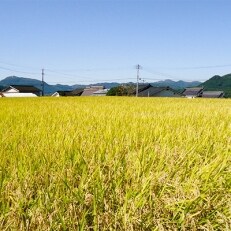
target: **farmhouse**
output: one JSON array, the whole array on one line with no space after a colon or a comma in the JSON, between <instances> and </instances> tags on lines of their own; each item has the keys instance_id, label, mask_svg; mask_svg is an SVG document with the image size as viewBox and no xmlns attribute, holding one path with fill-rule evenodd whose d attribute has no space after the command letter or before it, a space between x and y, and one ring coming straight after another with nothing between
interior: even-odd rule
<instances>
[{"instance_id":1,"label":"farmhouse","mask_svg":"<svg viewBox=\"0 0 231 231\"><path fill-rule=\"evenodd\" d=\"M224 96L224 91L203 91L202 98L223 98Z\"/></svg>"},{"instance_id":2,"label":"farmhouse","mask_svg":"<svg viewBox=\"0 0 231 231\"><path fill-rule=\"evenodd\" d=\"M168 87L155 87L150 84L146 84L148 85L140 85L138 89L138 96L141 97L182 97L183 95L175 90L167 86Z\"/></svg>"},{"instance_id":3,"label":"farmhouse","mask_svg":"<svg viewBox=\"0 0 231 231\"><path fill-rule=\"evenodd\" d=\"M93 93L93 96L106 96L107 93L109 89L102 89L104 90L99 90Z\"/></svg>"},{"instance_id":4,"label":"farmhouse","mask_svg":"<svg viewBox=\"0 0 231 231\"><path fill-rule=\"evenodd\" d=\"M81 96L95 96L93 95L97 96L97 91L99 96L101 94L102 96L102 91L101 93L98 91L101 91L105 89L105 87L103 86L89 86L91 87L86 87L83 92Z\"/></svg>"},{"instance_id":5,"label":"farmhouse","mask_svg":"<svg viewBox=\"0 0 231 231\"><path fill-rule=\"evenodd\" d=\"M10 92L5 92L7 93L2 92L1 94L0 92L0 97L37 97L37 95L33 93L17 93L19 92L14 93Z\"/></svg>"},{"instance_id":6,"label":"farmhouse","mask_svg":"<svg viewBox=\"0 0 231 231\"><path fill-rule=\"evenodd\" d=\"M51 95L51 96L55 97L66 96L81 96L82 92L83 94L84 89L76 89L72 91L58 91Z\"/></svg>"},{"instance_id":7,"label":"farmhouse","mask_svg":"<svg viewBox=\"0 0 231 231\"><path fill-rule=\"evenodd\" d=\"M33 86L29 85L12 85L2 90L2 94L6 97L29 97L40 96L40 94L41 90Z\"/></svg>"},{"instance_id":8,"label":"farmhouse","mask_svg":"<svg viewBox=\"0 0 231 231\"><path fill-rule=\"evenodd\" d=\"M195 87L197 88L187 88L182 92L185 97L188 98L195 98L199 97L206 98L223 98L224 96L224 91L204 91L204 88L200 87Z\"/></svg>"},{"instance_id":9,"label":"farmhouse","mask_svg":"<svg viewBox=\"0 0 231 231\"><path fill-rule=\"evenodd\" d=\"M201 97L203 93L204 88L202 87L196 87L194 88L187 88L181 93L187 98L192 98Z\"/></svg>"}]
</instances>

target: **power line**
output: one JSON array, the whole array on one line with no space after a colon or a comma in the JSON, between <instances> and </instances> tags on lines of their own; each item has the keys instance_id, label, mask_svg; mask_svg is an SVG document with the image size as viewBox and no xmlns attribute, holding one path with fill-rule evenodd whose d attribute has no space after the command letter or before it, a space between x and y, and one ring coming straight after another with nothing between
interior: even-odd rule
<instances>
[{"instance_id":1,"label":"power line","mask_svg":"<svg viewBox=\"0 0 231 231\"><path fill-rule=\"evenodd\" d=\"M10 71L21 73L28 74L36 74L36 75L40 73L31 72L21 71L13 69L2 67L0 67L0 69Z\"/></svg>"},{"instance_id":2,"label":"power line","mask_svg":"<svg viewBox=\"0 0 231 231\"><path fill-rule=\"evenodd\" d=\"M123 80L125 81L129 79L135 80L133 79L135 78L121 78L111 79L95 80L87 80L92 77L87 77L72 75L68 74L55 71L54 70L46 69L46 71L53 73L55 73L67 76L69 76L73 77L69 79L74 80L73 78L79 78L77 79L81 78L83 80L79 81L78 79L78 82L87 82L85 81L89 82L102 81L119 81ZM0 67L0 69L9 71L13 71L14 72L26 74L38 75L40 74L36 72L32 72L22 71L18 70L4 67ZM44 77L44 68L43 70L43 79Z\"/></svg>"},{"instance_id":3,"label":"power line","mask_svg":"<svg viewBox=\"0 0 231 231\"><path fill-rule=\"evenodd\" d=\"M58 75L67 76L66 78L71 77L70 80L73 80L73 82L94 82L98 81L99 82L116 81L120 81L135 80L135 78L122 78L110 79L96 80L95 77L84 76L80 76L73 74L67 73L68 69L67 72L61 72L57 70L50 69L46 69L46 72L51 73L60 74ZM222 65L212 65L202 66L186 67L182 67L170 68L166 67L163 69L168 70L191 70L202 69L217 68L231 67L231 64L226 64ZM0 69L8 71L26 74L35 75L41 75L41 73L37 72L32 72L21 70L19 70L20 66L18 65L8 63L4 62L0 62L0 64L2 64L14 67L19 67L17 68L10 68L2 66L0 66ZM159 72L151 70L151 68L146 67L145 66L144 71L151 74L155 76L161 76L167 78L171 80L180 80L181 78L171 75L167 73ZM102 71L102 70L106 71L122 69L125 69L125 67L121 68L121 67L113 68L100 68L80 69L76 69L68 70L71 71ZM138 87L140 78L139 77L139 72L141 67L139 64L136 66L137 72L137 89ZM163 80L163 78L146 78L144 79L155 80ZM32 69L36 69L38 68L34 68L30 67ZM53 74L49 74L50 77ZM90 79L95 79L93 80L88 80ZM24 68L26 68L25 65Z\"/></svg>"},{"instance_id":4,"label":"power line","mask_svg":"<svg viewBox=\"0 0 231 231\"><path fill-rule=\"evenodd\" d=\"M62 75L72 77L72 79L74 78L78 78L85 79L89 77L83 77L82 75L82 77L70 74L64 73L57 71L52 70L50 69L46 69L46 71L53 73Z\"/></svg>"},{"instance_id":5,"label":"power line","mask_svg":"<svg viewBox=\"0 0 231 231\"><path fill-rule=\"evenodd\" d=\"M79 81L77 82L87 82L85 81L90 82L100 82L115 81L123 81L130 80L134 80L134 78L120 78L116 79L105 79L101 80L97 79L99 80L95 79L93 80Z\"/></svg>"},{"instance_id":6,"label":"power line","mask_svg":"<svg viewBox=\"0 0 231 231\"><path fill-rule=\"evenodd\" d=\"M228 65L220 65L206 66L201 66L189 67L179 68L175 68L177 71L177 69L180 70L191 70L196 69L194 70L199 69L208 69L212 68L210 69L216 68L231 67L231 64L226 64ZM172 70L174 70L173 68Z\"/></svg>"},{"instance_id":7,"label":"power line","mask_svg":"<svg viewBox=\"0 0 231 231\"><path fill-rule=\"evenodd\" d=\"M130 79L134 80L134 78L121 78L111 79L95 80L97 79L92 80L88 80L89 78L93 78L88 76L89 77L84 76L86 77L81 76L73 75L65 73L59 72L54 70L48 69L45 70L52 73L54 73L58 74L73 77L68 79L74 80L73 79L73 78L77 78L80 79L78 78L85 79L83 80L77 81L80 82L85 82L87 81L83 81L86 80L89 82L102 81L118 81L123 80L125 81Z\"/></svg>"},{"instance_id":8,"label":"power line","mask_svg":"<svg viewBox=\"0 0 231 231\"><path fill-rule=\"evenodd\" d=\"M146 68L144 68L144 72L145 71L151 74L165 77L171 79L177 79L178 77L165 73L161 72L151 71Z\"/></svg>"},{"instance_id":9,"label":"power line","mask_svg":"<svg viewBox=\"0 0 231 231\"><path fill-rule=\"evenodd\" d=\"M129 67L110 67L106 68L86 68L70 69L56 69L55 72L72 72L81 71L85 72L98 71L111 71L126 70L132 70L132 68L131 67L127 68ZM51 71L54 71L50 69L48 69Z\"/></svg>"},{"instance_id":10,"label":"power line","mask_svg":"<svg viewBox=\"0 0 231 231\"><path fill-rule=\"evenodd\" d=\"M14 67L21 68L34 69L38 70L40 68L36 67L26 66L22 65L24 66L20 65L14 64L6 62L4 62L0 61L0 65L1 64Z\"/></svg>"},{"instance_id":11,"label":"power line","mask_svg":"<svg viewBox=\"0 0 231 231\"><path fill-rule=\"evenodd\" d=\"M231 64L218 64L216 65L205 65L197 66L179 67L158 67L157 69L179 70L183 70L200 69L219 68L227 67L231 67ZM57 70L57 72L60 71L68 72L83 71L104 71L119 70L130 70L130 68L126 67L116 67L100 68L96 67L98 68L83 68L71 69L61 70ZM34 69L39 69L39 67L34 67L23 65L19 65L6 62L4 62L0 61L0 64L16 67Z\"/></svg>"},{"instance_id":12,"label":"power line","mask_svg":"<svg viewBox=\"0 0 231 231\"><path fill-rule=\"evenodd\" d=\"M96 80L98 79L90 80L82 81L84 80L80 81L78 81L78 83L93 82L93 83L96 82L106 82L111 81L109 82L114 81L121 81L134 80L134 78L125 78L121 79L108 79L98 80L100 79ZM52 82L48 81L48 83L58 83L56 84L63 83L75 83L75 81L68 81L62 82L64 81L58 82Z\"/></svg>"},{"instance_id":13,"label":"power line","mask_svg":"<svg viewBox=\"0 0 231 231\"><path fill-rule=\"evenodd\" d=\"M223 64L221 65L211 65L193 66L189 67L191 66L185 67L158 67L158 69L173 70L189 70L204 69L211 69L218 68L231 67L231 64Z\"/></svg>"}]
</instances>

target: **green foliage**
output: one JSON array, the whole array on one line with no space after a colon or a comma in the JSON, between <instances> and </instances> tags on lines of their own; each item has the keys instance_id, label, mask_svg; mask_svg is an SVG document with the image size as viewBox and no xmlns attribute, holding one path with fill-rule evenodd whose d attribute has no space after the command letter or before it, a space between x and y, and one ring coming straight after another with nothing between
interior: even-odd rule
<instances>
[{"instance_id":1,"label":"green foliage","mask_svg":"<svg viewBox=\"0 0 231 231\"><path fill-rule=\"evenodd\" d=\"M231 74L226 74L228 75L221 76L217 75L206 81L202 84L199 86L203 86L205 89L206 90L217 90L224 91L225 93L225 97L230 98L231 96Z\"/></svg>"},{"instance_id":2,"label":"green foliage","mask_svg":"<svg viewBox=\"0 0 231 231\"><path fill-rule=\"evenodd\" d=\"M133 85L119 85L121 86L114 87L109 90L107 94L107 96L127 96L134 95L135 90L135 86Z\"/></svg>"},{"instance_id":3,"label":"green foliage","mask_svg":"<svg viewBox=\"0 0 231 231\"><path fill-rule=\"evenodd\" d=\"M110 89L107 93L107 96L121 96L123 92L123 89L122 88L124 87L120 86L116 86L118 87L114 87Z\"/></svg>"}]
</instances>

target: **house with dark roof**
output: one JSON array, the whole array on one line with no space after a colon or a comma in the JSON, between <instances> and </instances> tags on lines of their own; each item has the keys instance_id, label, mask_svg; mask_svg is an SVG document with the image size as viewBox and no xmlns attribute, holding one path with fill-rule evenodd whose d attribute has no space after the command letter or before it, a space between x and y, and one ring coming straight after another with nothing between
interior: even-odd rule
<instances>
[{"instance_id":1,"label":"house with dark roof","mask_svg":"<svg viewBox=\"0 0 231 231\"><path fill-rule=\"evenodd\" d=\"M139 84L138 87L138 93L143 91L149 88L154 87L150 84ZM134 92L135 95L136 91L136 89Z\"/></svg>"},{"instance_id":2,"label":"house with dark roof","mask_svg":"<svg viewBox=\"0 0 231 231\"><path fill-rule=\"evenodd\" d=\"M204 88L202 87L196 87L194 88L186 88L182 93L185 97L190 98L202 97L203 92Z\"/></svg>"},{"instance_id":3,"label":"house with dark roof","mask_svg":"<svg viewBox=\"0 0 231 231\"><path fill-rule=\"evenodd\" d=\"M32 94L38 96L40 96L41 90L33 86L29 85L10 85L10 86L2 90L2 93L5 95L10 94L12 95L13 98L14 95L11 94L15 93L16 93L15 95L15 97L17 93L18 97L20 92L20 97L22 97L24 93L25 94L28 96ZM28 94L29 93L31 94Z\"/></svg>"},{"instance_id":4,"label":"house with dark roof","mask_svg":"<svg viewBox=\"0 0 231 231\"><path fill-rule=\"evenodd\" d=\"M148 84L144 85L139 85L138 92L138 97L182 97L183 95L175 90L167 86L165 87L157 87L151 85L151 84ZM135 96L135 91L134 94Z\"/></svg>"},{"instance_id":5,"label":"house with dark roof","mask_svg":"<svg viewBox=\"0 0 231 231\"><path fill-rule=\"evenodd\" d=\"M55 97L66 96L81 96L82 92L83 94L84 89L74 89L76 90L68 91L58 91L52 94L51 96Z\"/></svg>"},{"instance_id":6,"label":"house with dark roof","mask_svg":"<svg viewBox=\"0 0 231 231\"><path fill-rule=\"evenodd\" d=\"M5 87L0 85L0 93L4 88L5 90Z\"/></svg>"},{"instance_id":7,"label":"house with dark roof","mask_svg":"<svg viewBox=\"0 0 231 231\"><path fill-rule=\"evenodd\" d=\"M203 91L202 98L223 98L224 96L224 91Z\"/></svg>"}]
</instances>

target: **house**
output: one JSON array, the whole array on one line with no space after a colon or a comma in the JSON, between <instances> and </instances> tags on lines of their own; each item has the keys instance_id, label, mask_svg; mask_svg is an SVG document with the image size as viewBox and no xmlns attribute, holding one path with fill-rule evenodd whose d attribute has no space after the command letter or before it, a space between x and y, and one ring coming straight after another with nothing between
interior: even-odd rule
<instances>
[{"instance_id":1,"label":"house","mask_svg":"<svg viewBox=\"0 0 231 231\"><path fill-rule=\"evenodd\" d=\"M224 96L224 91L203 91L202 98L223 98Z\"/></svg>"},{"instance_id":2,"label":"house","mask_svg":"<svg viewBox=\"0 0 231 231\"><path fill-rule=\"evenodd\" d=\"M32 93L27 93L13 92L2 92L1 94L0 92L0 97L38 97L36 94Z\"/></svg>"},{"instance_id":3,"label":"house","mask_svg":"<svg viewBox=\"0 0 231 231\"><path fill-rule=\"evenodd\" d=\"M165 87L155 87L150 84L146 84L148 85L140 85L138 89L138 96L141 97L182 97L183 95L175 90L167 86Z\"/></svg>"},{"instance_id":4,"label":"house","mask_svg":"<svg viewBox=\"0 0 231 231\"><path fill-rule=\"evenodd\" d=\"M105 86L89 86L91 87L86 87L81 95L82 96L94 96L94 93L98 91L106 89L103 87Z\"/></svg>"},{"instance_id":5,"label":"house","mask_svg":"<svg viewBox=\"0 0 231 231\"><path fill-rule=\"evenodd\" d=\"M102 89L104 90L99 90L93 93L93 96L106 96L106 95L109 90L110 89Z\"/></svg>"},{"instance_id":6,"label":"house","mask_svg":"<svg viewBox=\"0 0 231 231\"><path fill-rule=\"evenodd\" d=\"M26 93L25 97L31 97L29 96L32 94L37 96L40 96L41 90L33 86L29 85L12 85L2 90L2 93L5 95L10 93L24 93L20 95L18 94L17 96L15 95L17 97L24 97L22 96L25 92ZM30 95L27 93L31 93ZM10 97L14 97L12 96L14 95L10 96Z\"/></svg>"},{"instance_id":7,"label":"house","mask_svg":"<svg viewBox=\"0 0 231 231\"><path fill-rule=\"evenodd\" d=\"M153 87L151 84L139 84L138 89L138 93L150 88ZM136 93L136 89L135 92L133 93Z\"/></svg>"},{"instance_id":8,"label":"house","mask_svg":"<svg viewBox=\"0 0 231 231\"><path fill-rule=\"evenodd\" d=\"M82 92L83 94L84 89L76 89L72 91L58 91L51 95L54 97L67 96L81 96Z\"/></svg>"},{"instance_id":9,"label":"house","mask_svg":"<svg viewBox=\"0 0 231 231\"><path fill-rule=\"evenodd\" d=\"M50 96L55 97L66 96L70 96L71 92L72 91L57 91Z\"/></svg>"},{"instance_id":10,"label":"house","mask_svg":"<svg viewBox=\"0 0 231 231\"><path fill-rule=\"evenodd\" d=\"M203 92L204 88L202 87L196 87L194 88L187 88L181 93L187 98L191 98L202 97Z\"/></svg>"},{"instance_id":11,"label":"house","mask_svg":"<svg viewBox=\"0 0 231 231\"><path fill-rule=\"evenodd\" d=\"M2 90L6 88L5 87L0 85L0 94Z\"/></svg>"}]
</instances>

